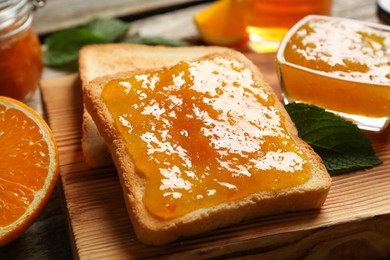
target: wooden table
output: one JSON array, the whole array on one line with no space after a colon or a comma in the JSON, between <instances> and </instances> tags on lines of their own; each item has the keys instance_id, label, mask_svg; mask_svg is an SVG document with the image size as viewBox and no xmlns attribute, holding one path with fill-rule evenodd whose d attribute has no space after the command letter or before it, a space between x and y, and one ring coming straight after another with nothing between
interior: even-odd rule
<instances>
[{"instance_id":1,"label":"wooden table","mask_svg":"<svg viewBox=\"0 0 390 260\"><path fill-rule=\"evenodd\" d=\"M69 235L67 226L65 210L63 206L61 187L59 185L51 198L45 209L36 222L18 239L4 247L0 248L0 259L69 259L73 258L72 247L73 244ZM136 30L142 35L157 35L171 37L177 37L194 40L198 38L196 30L192 22L192 14L205 7L206 4L202 3L191 7L184 6L184 9L172 11L168 13L139 20L133 22L132 30ZM375 0L363 0L359 1L351 0L334 0L333 15L370 21L377 22ZM41 22L37 27L40 31L44 33L65 27L63 22L55 24L55 16L51 22L40 18ZM43 109L39 90L29 104L43 115ZM46 78L54 77L63 74L63 72L46 69L43 77ZM84 21L76 20L70 25L76 25ZM177 4L184 1L172 1L172 3ZM111 10L110 14L115 15L115 10ZM144 6L140 9L134 9L140 11L144 11ZM121 16L127 15L123 13L116 13ZM81 1L74 1L74 5ZM104 15L104 13L97 12L97 14ZM60 4L58 0L53 2ZM45 27L45 23L51 26ZM135 14L128 10L128 13ZM77 6L73 6L72 8L77 8ZM41 13L41 17L45 15Z\"/></svg>"}]
</instances>

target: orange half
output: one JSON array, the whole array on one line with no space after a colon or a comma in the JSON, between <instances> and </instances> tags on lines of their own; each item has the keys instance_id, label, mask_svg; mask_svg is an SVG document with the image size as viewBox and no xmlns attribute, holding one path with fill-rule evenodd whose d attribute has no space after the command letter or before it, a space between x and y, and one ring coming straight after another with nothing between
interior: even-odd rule
<instances>
[{"instance_id":1,"label":"orange half","mask_svg":"<svg viewBox=\"0 0 390 260\"><path fill-rule=\"evenodd\" d=\"M204 42L215 45L230 46L238 44L247 38L245 27L245 22L243 1L237 0L219 0L206 9L201 11L194 16L195 23L200 34Z\"/></svg>"},{"instance_id":2,"label":"orange half","mask_svg":"<svg viewBox=\"0 0 390 260\"><path fill-rule=\"evenodd\" d=\"M50 197L55 185L58 175L59 160L57 146L53 135L46 123L36 111L21 102L10 98L0 96L0 142L1 146L0 153L0 246L4 245L16 238L30 226L39 214Z\"/></svg>"}]
</instances>

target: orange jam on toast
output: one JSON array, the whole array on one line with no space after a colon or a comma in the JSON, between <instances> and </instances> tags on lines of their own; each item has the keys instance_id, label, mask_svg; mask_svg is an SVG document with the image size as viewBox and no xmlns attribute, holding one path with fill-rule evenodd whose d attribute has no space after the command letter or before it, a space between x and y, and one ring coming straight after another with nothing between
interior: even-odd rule
<instances>
[{"instance_id":1,"label":"orange jam on toast","mask_svg":"<svg viewBox=\"0 0 390 260\"><path fill-rule=\"evenodd\" d=\"M163 219L171 219L199 209L213 206L226 202L244 198L256 192L269 191L292 187L305 183L310 177L310 163L306 154L304 154L287 131L284 124L284 117L274 106L277 97L254 83L252 71L236 60L215 57L194 62L181 62L172 67L153 72L135 75L130 78L110 81L103 89L102 98L115 121L115 126L126 142L128 152L132 157L138 171L146 178L143 202L151 213Z\"/></svg>"},{"instance_id":2,"label":"orange jam on toast","mask_svg":"<svg viewBox=\"0 0 390 260\"><path fill-rule=\"evenodd\" d=\"M390 27L359 22L353 20L316 16L308 16L290 30L281 44L278 54L278 62L282 85L288 101L299 101L314 104L333 111L372 118L390 117Z\"/></svg>"}]
</instances>

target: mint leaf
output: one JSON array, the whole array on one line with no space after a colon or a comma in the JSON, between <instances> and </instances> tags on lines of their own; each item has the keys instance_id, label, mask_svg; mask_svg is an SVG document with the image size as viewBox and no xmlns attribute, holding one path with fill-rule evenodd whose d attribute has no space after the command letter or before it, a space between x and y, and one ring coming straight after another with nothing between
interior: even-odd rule
<instances>
[{"instance_id":1,"label":"mint leaf","mask_svg":"<svg viewBox=\"0 0 390 260\"><path fill-rule=\"evenodd\" d=\"M128 43L138 44L149 45L159 45L171 47L187 46L189 45L187 42L179 40L173 39L167 39L169 38L154 36L156 37L150 37L134 36L125 41Z\"/></svg>"},{"instance_id":2,"label":"mint leaf","mask_svg":"<svg viewBox=\"0 0 390 260\"><path fill-rule=\"evenodd\" d=\"M130 24L129 24L117 19L97 18L96 18L87 23L84 28L88 30L96 35L101 37L105 39L109 42L114 42L118 40L126 34L130 27Z\"/></svg>"},{"instance_id":3,"label":"mint leaf","mask_svg":"<svg viewBox=\"0 0 390 260\"><path fill-rule=\"evenodd\" d=\"M330 174L337 174L372 167L382 162L376 155L372 147L369 137L354 124L340 117L321 108L311 105L299 103L286 104L286 109L297 128L299 137L308 143L322 159Z\"/></svg>"},{"instance_id":4,"label":"mint leaf","mask_svg":"<svg viewBox=\"0 0 390 260\"><path fill-rule=\"evenodd\" d=\"M73 28L58 32L47 37L45 42L48 50L54 51L69 52L73 52L78 50L82 47L88 44L101 43L107 43L108 41L101 37L96 35L88 30L83 28Z\"/></svg>"},{"instance_id":5,"label":"mint leaf","mask_svg":"<svg viewBox=\"0 0 390 260\"><path fill-rule=\"evenodd\" d=\"M78 52L69 52L67 53L65 52L48 50L43 53L43 61L46 66L47 66L64 69L65 70L77 70L78 66Z\"/></svg>"},{"instance_id":6,"label":"mint leaf","mask_svg":"<svg viewBox=\"0 0 390 260\"><path fill-rule=\"evenodd\" d=\"M58 32L47 37L45 42L47 46L47 50L43 54L43 59L45 66L54 67L73 70L73 69L77 69L78 57L78 53L81 48L86 45L92 44L107 43L107 40L83 28L73 28Z\"/></svg>"},{"instance_id":7,"label":"mint leaf","mask_svg":"<svg viewBox=\"0 0 390 260\"><path fill-rule=\"evenodd\" d=\"M70 70L77 70L78 64L78 53L81 48L87 45L94 44L101 44L113 42L119 39L126 33L129 28L129 24L128 24L116 19L94 19L84 26L79 28L68 29L54 33L46 38L45 43L47 45L47 49L43 53L44 66L53 67Z\"/></svg>"}]
</instances>

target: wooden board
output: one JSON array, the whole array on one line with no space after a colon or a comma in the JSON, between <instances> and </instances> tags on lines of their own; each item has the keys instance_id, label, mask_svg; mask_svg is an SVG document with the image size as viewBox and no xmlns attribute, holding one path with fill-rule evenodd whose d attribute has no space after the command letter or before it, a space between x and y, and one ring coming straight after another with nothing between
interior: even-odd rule
<instances>
[{"instance_id":1,"label":"wooden board","mask_svg":"<svg viewBox=\"0 0 390 260\"><path fill-rule=\"evenodd\" d=\"M126 211L115 167L91 169L85 164L81 149L82 97L78 75L72 75L42 81L42 92L49 123L56 137L59 148L61 165L60 170L60 177L71 228L71 235L75 244L76 255L82 259L119 259L160 257L191 258L211 258L215 257L230 258L241 256L254 256L275 258L332 257L340 256L357 259L368 257L372 259L390 256L390 131L370 135L375 150L384 163L372 169L334 177L331 189L326 202L322 209L271 216L248 221L192 238L178 241L165 246L151 247L139 243L135 237ZM260 68L272 86L280 93L274 66L274 55L247 54L249 58Z\"/></svg>"}]
</instances>

